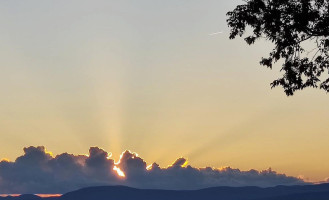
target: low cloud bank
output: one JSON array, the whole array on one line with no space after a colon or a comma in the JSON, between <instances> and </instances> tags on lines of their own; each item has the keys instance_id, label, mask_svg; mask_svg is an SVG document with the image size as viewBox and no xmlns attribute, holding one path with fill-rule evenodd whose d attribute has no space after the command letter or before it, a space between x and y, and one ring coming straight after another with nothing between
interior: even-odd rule
<instances>
[{"instance_id":1,"label":"low cloud bank","mask_svg":"<svg viewBox=\"0 0 329 200\"><path fill-rule=\"evenodd\" d=\"M305 182L298 178L280 174L270 169L262 171L253 170L245 171L228 167L220 169L210 168L197 168L187 165L187 160L184 158L178 158L170 167L162 168L156 163L149 165L140 157L135 153L126 150L120 157L120 161L116 163L110 158L109 153L97 147L91 147L89 150L89 155L76 155L65 153L55 156L48 152L43 146L35 147L31 146L24 149L24 155L20 156L13 162L5 160L0 162L0 193L63 193L84 187L104 185L123 185L140 188L157 189L196 189L219 186L255 186L266 187L280 185L289 185L304 184Z\"/></svg>"}]
</instances>

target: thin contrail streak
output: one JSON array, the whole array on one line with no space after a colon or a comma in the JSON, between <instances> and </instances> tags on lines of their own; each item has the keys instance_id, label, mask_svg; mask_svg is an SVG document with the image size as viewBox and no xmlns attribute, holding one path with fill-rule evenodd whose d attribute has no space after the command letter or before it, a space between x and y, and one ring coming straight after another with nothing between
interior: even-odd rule
<instances>
[{"instance_id":1,"label":"thin contrail streak","mask_svg":"<svg viewBox=\"0 0 329 200\"><path fill-rule=\"evenodd\" d=\"M217 35L218 34L222 34L224 32L221 31L219 32L210 33L209 36Z\"/></svg>"}]
</instances>

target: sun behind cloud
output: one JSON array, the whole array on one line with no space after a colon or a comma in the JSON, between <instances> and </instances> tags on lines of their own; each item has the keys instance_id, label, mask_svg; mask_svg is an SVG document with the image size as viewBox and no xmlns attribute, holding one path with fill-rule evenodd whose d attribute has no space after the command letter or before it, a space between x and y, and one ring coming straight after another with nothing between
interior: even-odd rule
<instances>
[{"instance_id":1,"label":"sun behind cloud","mask_svg":"<svg viewBox=\"0 0 329 200\"><path fill-rule=\"evenodd\" d=\"M0 163L0 186L3 193L47 193L58 194L62 193L83 187L99 185L123 185L140 188L157 189L197 189L218 186L263 186L287 185L306 184L302 179L278 173L270 169L261 171L254 170L244 171L227 167L223 169L211 167L201 168L196 168L189 165L187 159L181 157L175 160L172 164L167 167L161 167L156 163L148 164L136 153L127 150L122 153L118 162L112 160L109 153L98 147L90 147L88 155L76 155L65 153L58 155L53 155L42 146L34 147L33 146L24 148L24 155L18 157L15 161L3 160Z\"/></svg>"}]
</instances>

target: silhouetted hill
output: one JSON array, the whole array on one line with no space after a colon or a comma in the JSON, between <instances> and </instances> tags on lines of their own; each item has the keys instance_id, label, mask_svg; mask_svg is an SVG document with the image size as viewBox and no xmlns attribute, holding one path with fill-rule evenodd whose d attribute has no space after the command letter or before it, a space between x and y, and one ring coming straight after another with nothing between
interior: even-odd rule
<instances>
[{"instance_id":1,"label":"silhouetted hill","mask_svg":"<svg viewBox=\"0 0 329 200\"><path fill-rule=\"evenodd\" d=\"M309 193L304 193L288 195L281 196L268 198L260 199L256 199L259 200L328 200L329 198L329 192L311 192Z\"/></svg>"},{"instance_id":2,"label":"silhouetted hill","mask_svg":"<svg viewBox=\"0 0 329 200\"><path fill-rule=\"evenodd\" d=\"M42 199L53 200L180 200L184 199L193 200L265 200L329 200L329 184L322 184L318 185L290 186L280 186L268 188L250 187L217 187L198 190L182 190L178 191L172 190L138 189L124 186L106 186L85 188L67 193L60 197L52 198L44 198ZM19 197L12 197L0 198L0 200L7 200L11 199L16 200L39 200L42 198L32 195L23 195Z\"/></svg>"},{"instance_id":3,"label":"silhouetted hill","mask_svg":"<svg viewBox=\"0 0 329 200\"><path fill-rule=\"evenodd\" d=\"M32 194L24 194L17 197L14 197L10 196L1 198L0 200L3 200L1 199L6 200L40 200L44 199L40 197Z\"/></svg>"},{"instance_id":4,"label":"silhouetted hill","mask_svg":"<svg viewBox=\"0 0 329 200\"><path fill-rule=\"evenodd\" d=\"M299 199L304 196L306 200L310 196L312 200L323 199L329 199L329 184L323 184L321 185L289 186L279 186L270 188L248 187L218 187L199 190L184 191L162 190L147 190L131 188L123 186L113 186L95 187L87 188L67 193L60 198L63 200L90 200L94 199L101 200L109 200L113 199L118 200L129 200L133 199L152 200L176 200L180 199L199 200L210 200L214 199L229 200L256 200L260 199L263 200L271 199L275 200L294 199Z\"/></svg>"}]
</instances>

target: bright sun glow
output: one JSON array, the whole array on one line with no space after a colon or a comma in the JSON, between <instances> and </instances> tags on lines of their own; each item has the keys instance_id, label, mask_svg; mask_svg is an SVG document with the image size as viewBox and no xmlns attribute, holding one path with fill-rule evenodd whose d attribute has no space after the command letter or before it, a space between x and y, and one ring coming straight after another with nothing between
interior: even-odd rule
<instances>
[{"instance_id":1,"label":"bright sun glow","mask_svg":"<svg viewBox=\"0 0 329 200\"><path fill-rule=\"evenodd\" d=\"M120 164L120 163L125 151L121 153L118 161L114 163L117 165Z\"/></svg>"},{"instance_id":2,"label":"bright sun glow","mask_svg":"<svg viewBox=\"0 0 329 200\"><path fill-rule=\"evenodd\" d=\"M111 159L112 155L111 151L110 153L109 151L107 158L107 159Z\"/></svg>"},{"instance_id":3,"label":"bright sun glow","mask_svg":"<svg viewBox=\"0 0 329 200\"><path fill-rule=\"evenodd\" d=\"M0 161L0 162L4 162L2 161L6 162L10 162L10 160L6 158L2 158Z\"/></svg>"},{"instance_id":4,"label":"bright sun glow","mask_svg":"<svg viewBox=\"0 0 329 200\"><path fill-rule=\"evenodd\" d=\"M188 165L188 161L186 159L185 163L180 167L186 167Z\"/></svg>"},{"instance_id":5,"label":"bright sun glow","mask_svg":"<svg viewBox=\"0 0 329 200\"><path fill-rule=\"evenodd\" d=\"M125 177L125 174L124 173L119 167L115 166L113 168L114 172L115 170L117 174L121 177Z\"/></svg>"},{"instance_id":6,"label":"bright sun glow","mask_svg":"<svg viewBox=\"0 0 329 200\"><path fill-rule=\"evenodd\" d=\"M120 155L119 159L116 163L115 161L115 165L121 164L120 163L122 158L125 153L128 152L131 154L133 154L132 159L136 158L134 157L139 157L139 154L135 152L131 152L130 150L127 150L123 151Z\"/></svg>"},{"instance_id":7,"label":"bright sun glow","mask_svg":"<svg viewBox=\"0 0 329 200\"><path fill-rule=\"evenodd\" d=\"M54 157L53 153L51 151L47 151L45 148L45 153L51 155L49 156Z\"/></svg>"},{"instance_id":8,"label":"bright sun glow","mask_svg":"<svg viewBox=\"0 0 329 200\"><path fill-rule=\"evenodd\" d=\"M152 164L148 165L146 168L147 170L151 170L152 168Z\"/></svg>"}]
</instances>

